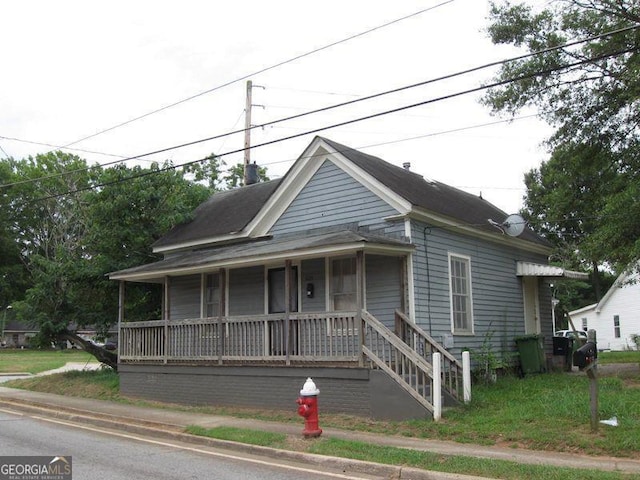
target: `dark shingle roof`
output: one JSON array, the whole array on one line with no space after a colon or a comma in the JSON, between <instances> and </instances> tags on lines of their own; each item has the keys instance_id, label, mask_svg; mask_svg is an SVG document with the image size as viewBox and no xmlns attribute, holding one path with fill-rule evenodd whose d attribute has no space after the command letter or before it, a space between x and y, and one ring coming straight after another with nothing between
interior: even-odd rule
<instances>
[{"instance_id":1,"label":"dark shingle roof","mask_svg":"<svg viewBox=\"0 0 640 480\"><path fill-rule=\"evenodd\" d=\"M139 266L116 272L110 274L111 278L117 278L121 276L144 275L151 277L158 272L170 270L207 268L209 265L239 258L247 259L254 258L261 258L284 252L293 255L297 252L325 247L331 247L350 246L356 244L387 247L399 249L414 248L408 241L363 231L337 230L329 232L300 232L296 234L278 236L271 238L262 238L242 243L229 245L221 247L182 252L155 263Z\"/></svg>"},{"instance_id":2,"label":"dark shingle roof","mask_svg":"<svg viewBox=\"0 0 640 480\"><path fill-rule=\"evenodd\" d=\"M463 191L437 181L425 180L422 176L391 164L377 157L366 154L323 137L325 142L352 162L409 202L413 205L455 220L462 226L470 226L493 233L498 231L488 223L488 218L501 223L508 215L503 211L480 197ZM529 229L525 229L520 238L542 244L547 245L546 241Z\"/></svg>"},{"instance_id":3,"label":"dark shingle roof","mask_svg":"<svg viewBox=\"0 0 640 480\"><path fill-rule=\"evenodd\" d=\"M161 247L214 237L240 231L252 220L279 185L281 178L214 194L194 211L193 219L188 222L174 227L164 236L154 243L153 247Z\"/></svg>"},{"instance_id":4,"label":"dark shingle roof","mask_svg":"<svg viewBox=\"0 0 640 480\"><path fill-rule=\"evenodd\" d=\"M488 218L500 223L507 217L506 213L479 197L439 182L425 180L422 176L391 164L377 157L363 153L325 138L319 137L327 144L397 194L415 206L448 218L461 226L473 227L488 232L497 233L497 229L489 224ZM241 231L255 216L281 183L282 178L215 194L197 208L191 221L175 227L153 245L156 248L194 242ZM548 246L547 242L529 229L525 229L520 238L542 245Z\"/></svg>"}]
</instances>

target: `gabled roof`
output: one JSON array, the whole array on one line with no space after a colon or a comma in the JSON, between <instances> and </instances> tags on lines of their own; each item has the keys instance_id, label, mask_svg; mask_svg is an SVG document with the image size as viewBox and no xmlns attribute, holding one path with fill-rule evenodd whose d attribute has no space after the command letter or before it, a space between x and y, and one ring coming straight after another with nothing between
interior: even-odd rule
<instances>
[{"instance_id":1,"label":"gabled roof","mask_svg":"<svg viewBox=\"0 0 640 480\"><path fill-rule=\"evenodd\" d=\"M316 137L283 178L215 194L195 210L193 221L177 226L153 245L155 252L178 251L241 239L246 240L268 234L270 227L306 182L327 156L331 156L363 181L395 205L402 216L410 213L425 214L427 218L441 219L450 226L458 225L467 231L480 232L499 239L500 233L488 223L488 218L500 222L505 219L506 213L480 197L465 192L440 182L425 180L422 176L391 164L377 157L366 154L323 137ZM528 228L519 238L543 249L549 248L549 243Z\"/></svg>"},{"instance_id":2,"label":"gabled roof","mask_svg":"<svg viewBox=\"0 0 640 480\"><path fill-rule=\"evenodd\" d=\"M168 233L153 244L153 248L160 251L169 246L174 247L181 245L185 248L205 242L209 239L217 239L222 236L232 237L243 230L254 217L266 201L277 188L280 183L280 179L276 179L214 194L206 201L197 207L191 220L183 224L175 226Z\"/></svg>"},{"instance_id":3,"label":"gabled roof","mask_svg":"<svg viewBox=\"0 0 640 480\"><path fill-rule=\"evenodd\" d=\"M591 304L576 310L569 312L569 316L581 314L594 310L596 313L600 313L606 304L616 292L625 286L631 283L640 281L640 275L637 270L640 265L637 263L626 268L617 278L609 289L598 303Z\"/></svg>"},{"instance_id":4,"label":"gabled roof","mask_svg":"<svg viewBox=\"0 0 640 480\"><path fill-rule=\"evenodd\" d=\"M489 224L488 219L500 222L506 218L507 214L499 208L480 197L463 191L440 182L425 179L420 175L389 163L377 157L361 152L328 139L322 138L327 144L396 193L415 206L458 221L458 223L496 234L497 229ZM549 244L529 229L525 229L520 238L545 245Z\"/></svg>"}]
</instances>

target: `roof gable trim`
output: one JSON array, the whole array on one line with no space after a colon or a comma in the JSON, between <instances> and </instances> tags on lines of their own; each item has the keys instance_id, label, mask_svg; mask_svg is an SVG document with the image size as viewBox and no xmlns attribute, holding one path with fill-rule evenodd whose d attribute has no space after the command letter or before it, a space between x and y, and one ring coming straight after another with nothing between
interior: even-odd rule
<instances>
[{"instance_id":1,"label":"roof gable trim","mask_svg":"<svg viewBox=\"0 0 640 480\"><path fill-rule=\"evenodd\" d=\"M247 235L252 237L266 235L280 217L326 161L330 161L387 203L401 214L407 214L411 209L411 204L360 168L339 152L334 149L321 138L317 136L299 158L282 180L281 184L253 220L246 228Z\"/></svg>"}]
</instances>

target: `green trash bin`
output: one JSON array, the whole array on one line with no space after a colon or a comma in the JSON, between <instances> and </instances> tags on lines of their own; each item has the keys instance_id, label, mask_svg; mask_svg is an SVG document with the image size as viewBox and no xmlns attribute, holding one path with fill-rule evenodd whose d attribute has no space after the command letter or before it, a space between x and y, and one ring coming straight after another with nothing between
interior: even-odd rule
<instances>
[{"instance_id":1,"label":"green trash bin","mask_svg":"<svg viewBox=\"0 0 640 480\"><path fill-rule=\"evenodd\" d=\"M534 334L517 337L515 339L517 345L523 374L534 373L543 373L546 369L546 361L544 353L543 339L542 335Z\"/></svg>"}]
</instances>

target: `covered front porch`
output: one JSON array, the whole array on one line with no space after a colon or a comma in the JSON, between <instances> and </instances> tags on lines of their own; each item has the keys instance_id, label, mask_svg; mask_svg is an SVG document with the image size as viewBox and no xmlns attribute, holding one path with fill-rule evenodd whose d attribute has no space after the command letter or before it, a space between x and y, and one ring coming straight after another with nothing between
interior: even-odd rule
<instances>
[{"instance_id":1,"label":"covered front porch","mask_svg":"<svg viewBox=\"0 0 640 480\"><path fill-rule=\"evenodd\" d=\"M342 231L294 238L270 239L208 250L173 254L161 262L114 273L110 278L120 280L119 362L122 372L145 371L164 366L164 372L187 368L249 368L270 368L288 375L282 368L329 369L333 376L340 368L382 372L425 410L433 411L433 380L456 400L462 396L462 370L459 362L417 326L404 312L408 310L409 284L408 265L413 246L404 240L354 231ZM125 309L126 282L158 282L163 288L163 318L128 323ZM431 363L434 352L441 358L441 367L435 371Z\"/></svg>"},{"instance_id":2,"label":"covered front porch","mask_svg":"<svg viewBox=\"0 0 640 480\"><path fill-rule=\"evenodd\" d=\"M395 325L395 311L406 312L409 299L407 265L413 246L404 240L357 231L339 231L294 237L269 238L207 250L173 253L162 261L111 274L111 278L120 281L119 319L119 362L155 362L200 361L205 362L246 361L361 362L362 352L361 317L364 309L391 330ZM127 322L126 287L127 282L157 283L162 286L162 318L141 322Z\"/></svg>"}]
</instances>

